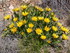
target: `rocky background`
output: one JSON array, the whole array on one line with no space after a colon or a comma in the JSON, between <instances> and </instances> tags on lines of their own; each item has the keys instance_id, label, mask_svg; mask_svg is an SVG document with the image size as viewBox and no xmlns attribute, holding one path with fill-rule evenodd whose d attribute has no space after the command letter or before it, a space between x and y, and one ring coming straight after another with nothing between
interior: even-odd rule
<instances>
[{"instance_id":1,"label":"rocky background","mask_svg":"<svg viewBox=\"0 0 70 53\"><path fill-rule=\"evenodd\" d=\"M0 36L2 34L3 30L8 23L8 22L3 19L4 15L8 14L12 14L12 11L11 10L16 7L20 6L22 4L27 3L31 5L38 5L44 8L44 7L48 6L53 9L53 10L56 14L58 18L59 16L60 20L60 21L63 25L68 27L69 29L70 27L69 28L70 24L70 0L0 0ZM8 37L4 38L0 37L0 53L18 53L19 51L18 44L18 40L16 38L12 39ZM52 53L70 53L70 39L66 41L63 41L62 45L61 43L60 45L62 46L62 50L56 51L56 49L51 47L48 48L49 52ZM42 51L42 53L43 53L43 52Z\"/></svg>"}]
</instances>

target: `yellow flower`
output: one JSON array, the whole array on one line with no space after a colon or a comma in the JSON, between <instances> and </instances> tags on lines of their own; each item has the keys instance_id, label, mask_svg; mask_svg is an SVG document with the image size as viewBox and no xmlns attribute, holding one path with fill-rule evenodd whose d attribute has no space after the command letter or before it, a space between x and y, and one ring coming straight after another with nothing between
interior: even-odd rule
<instances>
[{"instance_id":1,"label":"yellow flower","mask_svg":"<svg viewBox=\"0 0 70 53\"><path fill-rule=\"evenodd\" d=\"M8 29L6 28L3 30L6 31Z\"/></svg>"},{"instance_id":2,"label":"yellow flower","mask_svg":"<svg viewBox=\"0 0 70 53\"><path fill-rule=\"evenodd\" d=\"M30 13L26 12L22 12L23 17L24 16L26 16Z\"/></svg>"},{"instance_id":3,"label":"yellow flower","mask_svg":"<svg viewBox=\"0 0 70 53\"><path fill-rule=\"evenodd\" d=\"M14 8L13 11L15 11L15 12L20 10L20 8Z\"/></svg>"},{"instance_id":4,"label":"yellow flower","mask_svg":"<svg viewBox=\"0 0 70 53\"><path fill-rule=\"evenodd\" d=\"M40 11L44 11L44 9L38 6L36 6L34 7Z\"/></svg>"},{"instance_id":5,"label":"yellow flower","mask_svg":"<svg viewBox=\"0 0 70 53\"><path fill-rule=\"evenodd\" d=\"M26 9L27 7L27 5L22 5L20 6L22 9Z\"/></svg>"},{"instance_id":6,"label":"yellow flower","mask_svg":"<svg viewBox=\"0 0 70 53\"><path fill-rule=\"evenodd\" d=\"M67 40L68 38L69 37L64 34L62 34L62 39Z\"/></svg>"},{"instance_id":7,"label":"yellow flower","mask_svg":"<svg viewBox=\"0 0 70 53\"><path fill-rule=\"evenodd\" d=\"M30 28L26 29L27 31L27 33L31 33L33 30Z\"/></svg>"},{"instance_id":8,"label":"yellow flower","mask_svg":"<svg viewBox=\"0 0 70 53\"><path fill-rule=\"evenodd\" d=\"M57 25L61 27L63 25L61 23L57 22Z\"/></svg>"},{"instance_id":9,"label":"yellow flower","mask_svg":"<svg viewBox=\"0 0 70 53\"><path fill-rule=\"evenodd\" d=\"M56 34L54 33L52 34L53 38L57 38L60 37Z\"/></svg>"},{"instance_id":10,"label":"yellow flower","mask_svg":"<svg viewBox=\"0 0 70 53\"><path fill-rule=\"evenodd\" d=\"M61 30L65 32L69 32L70 31L66 28L62 26L61 29Z\"/></svg>"},{"instance_id":11,"label":"yellow flower","mask_svg":"<svg viewBox=\"0 0 70 53\"><path fill-rule=\"evenodd\" d=\"M23 23L26 24L28 22L25 20L23 20Z\"/></svg>"},{"instance_id":12,"label":"yellow flower","mask_svg":"<svg viewBox=\"0 0 70 53\"><path fill-rule=\"evenodd\" d=\"M50 29L49 27L45 26L44 30L47 31L51 30Z\"/></svg>"},{"instance_id":13,"label":"yellow flower","mask_svg":"<svg viewBox=\"0 0 70 53\"><path fill-rule=\"evenodd\" d=\"M49 8L46 8L46 11L51 11L53 9Z\"/></svg>"},{"instance_id":14,"label":"yellow flower","mask_svg":"<svg viewBox=\"0 0 70 53\"><path fill-rule=\"evenodd\" d=\"M37 21L37 17L33 16L35 17L32 17L33 22L34 21Z\"/></svg>"},{"instance_id":15,"label":"yellow flower","mask_svg":"<svg viewBox=\"0 0 70 53\"><path fill-rule=\"evenodd\" d=\"M41 37L40 38L44 40L46 39L46 36L45 35L41 35Z\"/></svg>"},{"instance_id":16,"label":"yellow flower","mask_svg":"<svg viewBox=\"0 0 70 53\"><path fill-rule=\"evenodd\" d=\"M44 17L38 17L38 20L44 20Z\"/></svg>"},{"instance_id":17,"label":"yellow flower","mask_svg":"<svg viewBox=\"0 0 70 53\"><path fill-rule=\"evenodd\" d=\"M44 11L44 9L40 7L38 10L40 11Z\"/></svg>"},{"instance_id":18,"label":"yellow flower","mask_svg":"<svg viewBox=\"0 0 70 53\"><path fill-rule=\"evenodd\" d=\"M23 33L25 32L21 32L21 35L25 34Z\"/></svg>"},{"instance_id":19,"label":"yellow flower","mask_svg":"<svg viewBox=\"0 0 70 53\"><path fill-rule=\"evenodd\" d=\"M40 8L38 7L40 6L35 6L36 9Z\"/></svg>"},{"instance_id":20,"label":"yellow flower","mask_svg":"<svg viewBox=\"0 0 70 53\"><path fill-rule=\"evenodd\" d=\"M47 40L47 43L51 43L51 41L49 40Z\"/></svg>"},{"instance_id":21,"label":"yellow flower","mask_svg":"<svg viewBox=\"0 0 70 53\"><path fill-rule=\"evenodd\" d=\"M38 35L39 35L43 32L42 29L38 28L35 29L37 30L35 30Z\"/></svg>"},{"instance_id":22,"label":"yellow flower","mask_svg":"<svg viewBox=\"0 0 70 53\"><path fill-rule=\"evenodd\" d=\"M15 33L17 30L16 26L15 28L14 26L11 30L11 32Z\"/></svg>"},{"instance_id":23,"label":"yellow flower","mask_svg":"<svg viewBox=\"0 0 70 53\"><path fill-rule=\"evenodd\" d=\"M14 20L12 21L17 21L19 19L16 17L12 19Z\"/></svg>"},{"instance_id":24,"label":"yellow flower","mask_svg":"<svg viewBox=\"0 0 70 53\"><path fill-rule=\"evenodd\" d=\"M52 26L52 30L55 31L59 30L58 29L56 26Z\"/></svg>"},{"instance_id":25,"label":"yellow flower","mask_svg":"<svg viewBox=\"0 0 70 53\"><path fill-rule=\"evenodd\" d=\"M7 20L8 19L12 17L10 15L6 15L6 16L3 18Z\"/></svg>"},{"instance_id":26,"label":"yellow flower","mask_svg":"<svg viewBox=\"0 0 70 53\"><path fill-rule=\"evenodd\" d=\"M31 28L35 27L34 26L34 24L30 23L27 25Z\"/></svg>"},{"instance_id":27,"label":"yellow flower","mask_svg":"<svg viewBox=\"0 0 70 53\"><path fill-rule=\"evenodd\" d=\"M50 19L49 18L45 18L44 21L44 22L49 23L50 21Z\"/></svg>"},{"instance_id":28,"label":"yellow flower","mask_svg":"<svg viewBox=\"0 0 70 53\"><path fill-rule=\"evenodd\" d=\"M52 11L51 15L54 16L54 13Z\"/></svg>"},{"instance_id":29,"label":"yellow flower","mask_svg":"<svg viewBox=\"0 0 70 53\"><path fill-rule=\"evenodd\" d=\"M10 28L14 27L14 23L13 23L9 25L9 29Z\"/></svg>"},{"instance_id":30,"label":"yellow flower","mask_svg":"<svg viewBox=\"0 0 70 53\"><path fill-rule=\"evenodd\" d=\"M54 20L52 21L56 21L60 20L56 17L51 18Z\"/></svg>"},{"instance_id":31,"label":"yellow flower","mask_svg":"<svg viewBox=\"0 0 70 53\"><path fill-rule=\"evenodd\" d=\"M17 24L18 27L20 27L24 24L23 21L19 21Z\"/></svg>"}]
</instances>

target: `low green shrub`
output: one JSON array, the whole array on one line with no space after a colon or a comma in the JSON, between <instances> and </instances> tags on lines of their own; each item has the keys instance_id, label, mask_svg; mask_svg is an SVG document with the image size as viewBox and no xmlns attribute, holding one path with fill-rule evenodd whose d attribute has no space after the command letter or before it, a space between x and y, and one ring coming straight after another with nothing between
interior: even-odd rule
<instances>
[{"instance_id":1,"label":"low green shrub","mask_svg":"<svg viewBox=\"0 0 70 53\"><path fill-rule=\"evenodd\" d=\"M67 40L68 38L67 33L68 35L69 30L60 23L59 22L59 18L57 18L55 14L52 10L52 9L47 7L44 9L38 6L33 6L21 5L20 7L16 8L13 9L13 15L7 15L3 18L5 18L5 20L7 20L11 19L10 23L6 28L5 30L4 28L5 33L4 31L5 35L3 36L7 36L7 34L12 34L10 35L14 34L12 35L19 34L17 35L19 39L20 37L22 40L22 44L26 46L28 45L32 45L35 50L37 50L38 47L40 49L42 46L47 45L52 45L53 44L54 45L58 43L62 42L62 40Z\"/></svg>"}]
</instances>

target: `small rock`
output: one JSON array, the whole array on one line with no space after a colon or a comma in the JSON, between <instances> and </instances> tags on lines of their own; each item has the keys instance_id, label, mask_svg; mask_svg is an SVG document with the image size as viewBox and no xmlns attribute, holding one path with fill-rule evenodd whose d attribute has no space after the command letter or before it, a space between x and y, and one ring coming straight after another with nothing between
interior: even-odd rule
<instances>
[{"instance_id":1,"label":"small rock","mask_svg":"<svg viewBox=\"0 0 70 53\"><path fill-rule=\"evenodd\" d=\"M12 13L12 9L14 9L14 6L12 5L10 5L9 8Z\"/></svg>"}]
</instances>

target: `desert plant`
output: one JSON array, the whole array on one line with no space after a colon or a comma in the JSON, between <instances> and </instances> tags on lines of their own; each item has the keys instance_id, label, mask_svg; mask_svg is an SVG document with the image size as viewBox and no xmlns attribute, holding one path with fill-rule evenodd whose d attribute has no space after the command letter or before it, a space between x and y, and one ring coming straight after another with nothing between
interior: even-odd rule
<instances>
[{"instance_id":1,"label":"desert plant","mask_svg":"<svg viewBox=\"0 0 70 53\"><path fill-rule=\"evenodd\" d=\"M4 17L7 21L8 20L11 18L10 24L6 27L7 28L3 30L5 31L4 34L5 32L4 36L8 35L6 34L11 34L13 36L16 34L17 37L22 39L22 41L23 45L27 46L28 45L33 45L34 50L40 49L42 46L46 44L47 45L54 45L58 43L62 42L62 40L67 40L68 38L67 33L68 35L69 30L60 23L59 22L59 18L57 18L55 14L52 10L51 8L47 7L44 9L38 6L33 6L21 5L20 7L16 8L13 9L13 15L7 15Z\"/></svg>"}]
</instances>

